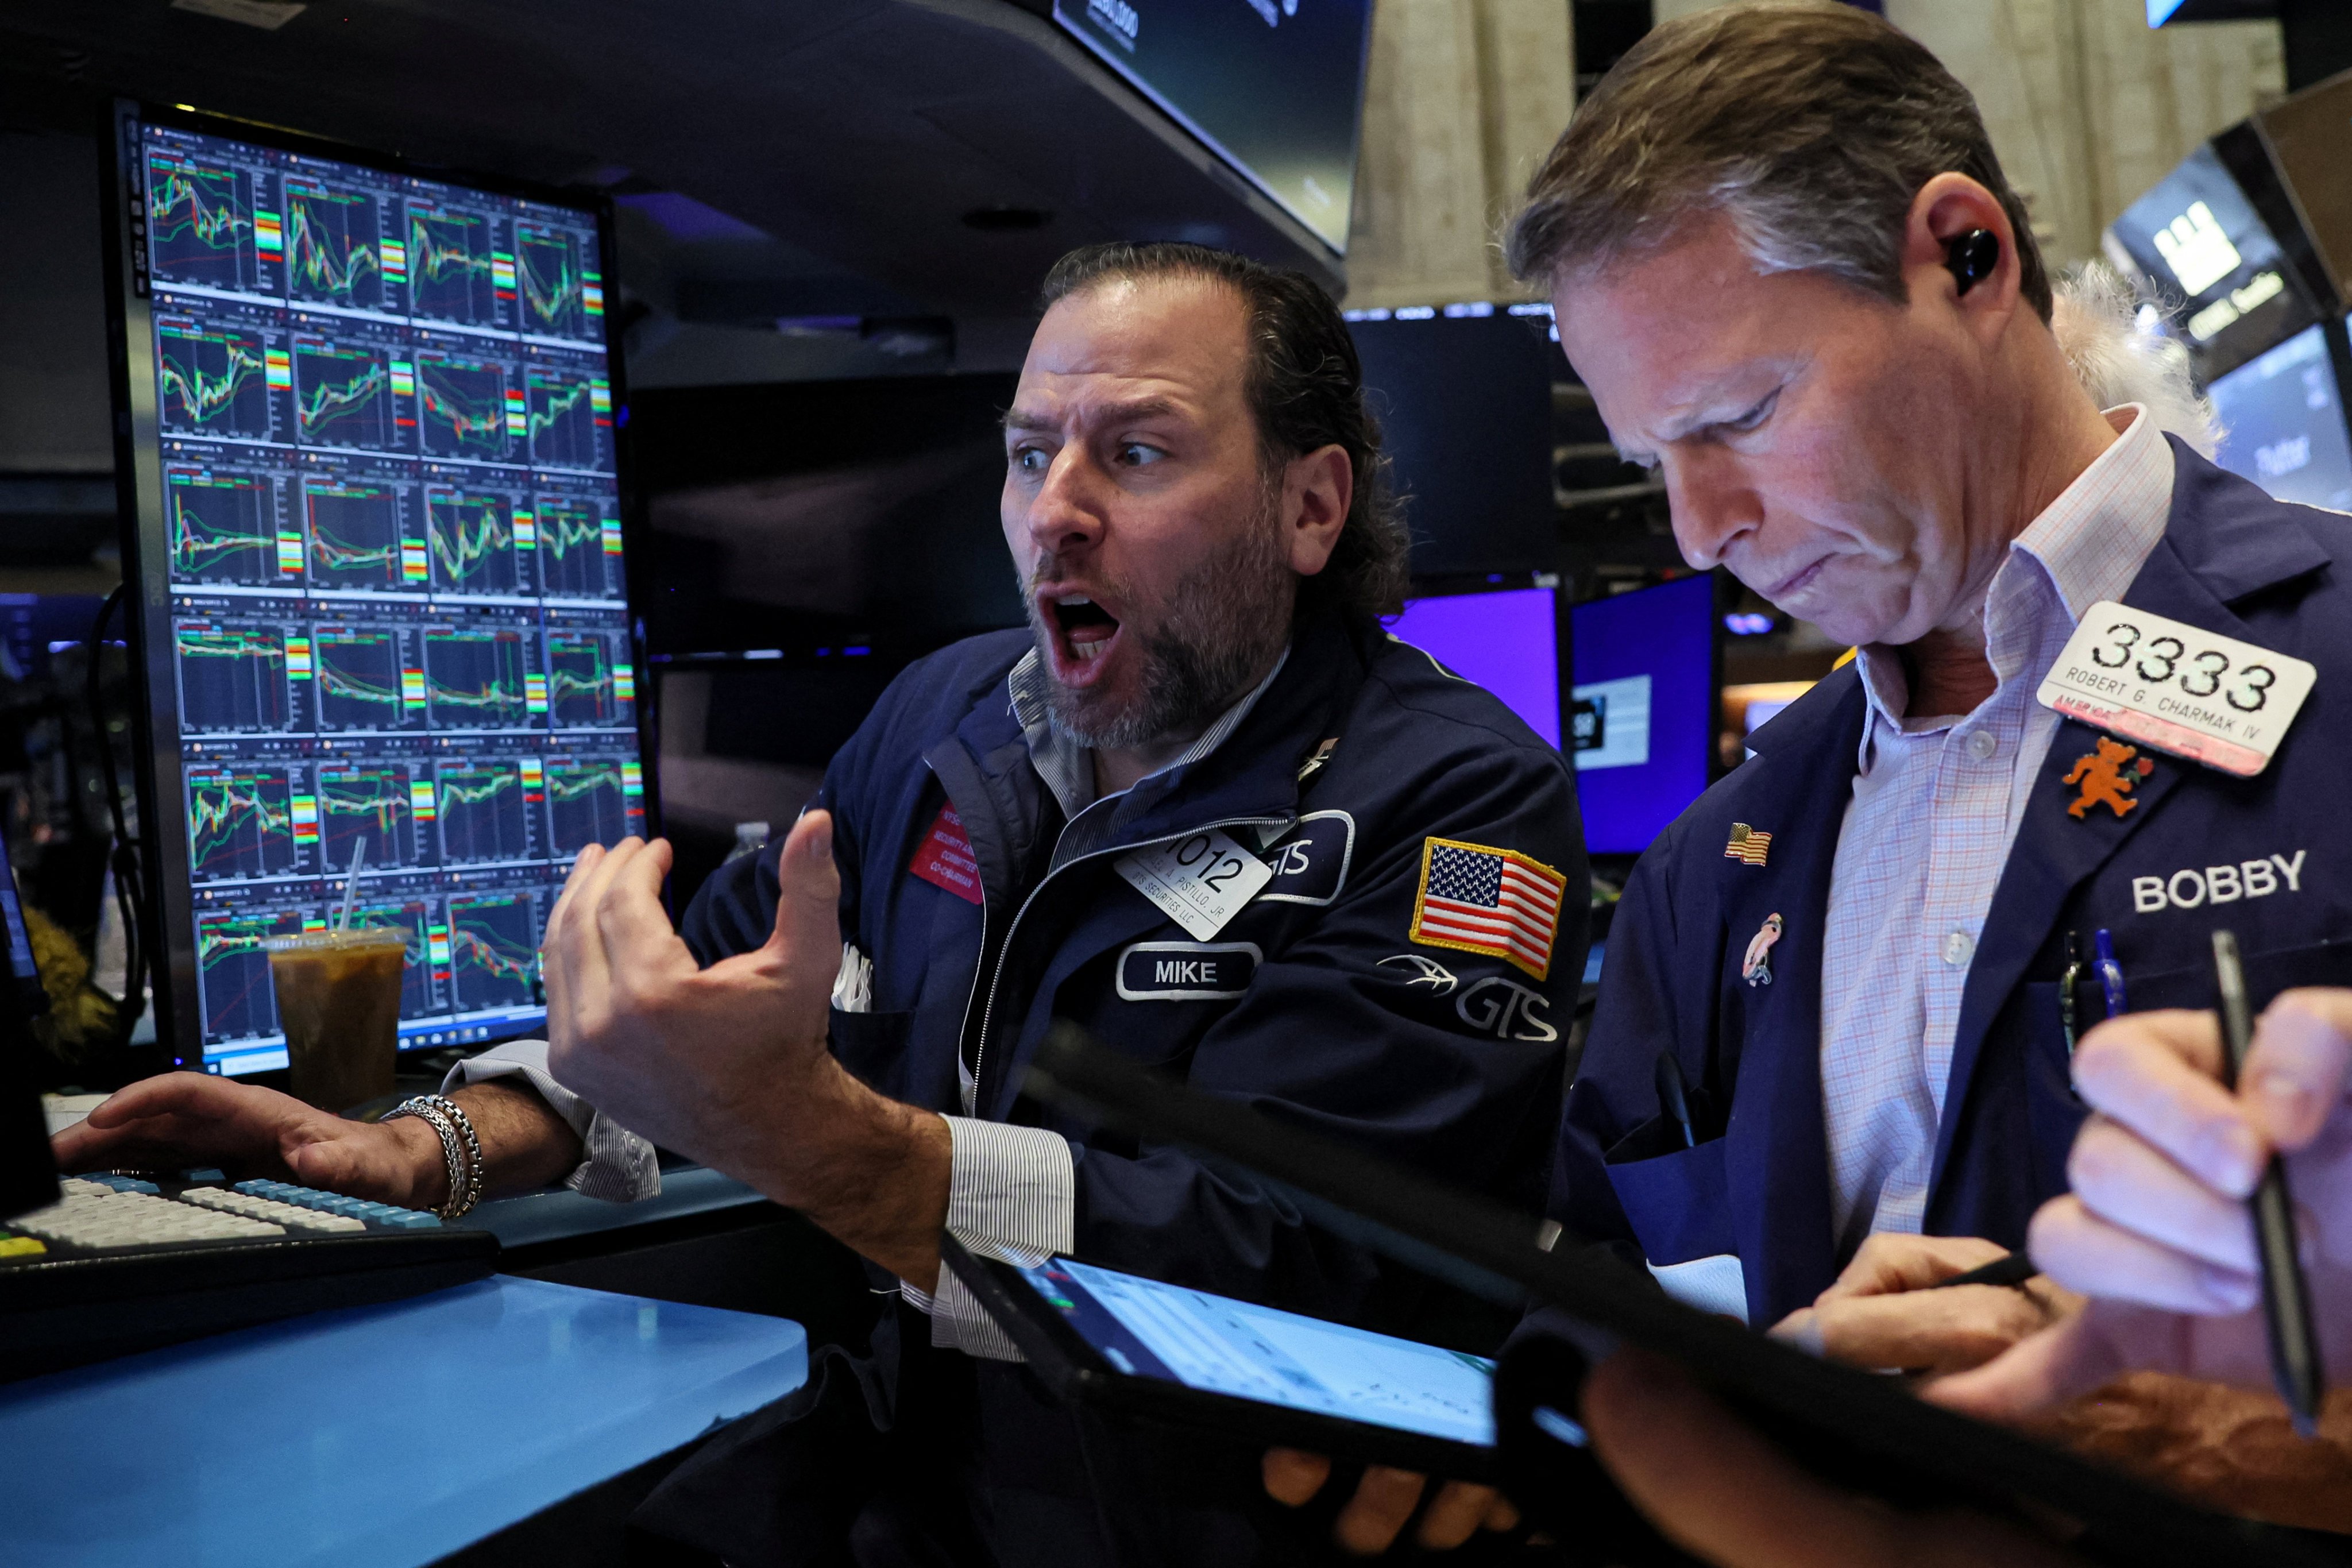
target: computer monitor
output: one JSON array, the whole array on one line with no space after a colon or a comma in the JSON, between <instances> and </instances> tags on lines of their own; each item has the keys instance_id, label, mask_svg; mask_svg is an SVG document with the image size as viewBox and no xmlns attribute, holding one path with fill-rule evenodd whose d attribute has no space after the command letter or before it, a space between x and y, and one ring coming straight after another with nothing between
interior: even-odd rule
<instances>
[{"instance_id":1,"label":"computer monitor","mask_svg":"<svg viewBox=\"0 0 2352 1568\"><path fill-rule=\"evenodd\" d=\"M1391 635L1429 653L1447 668L1492 692L1549 743L1559 747L1562 732L1558 595L1552 587L1529 587L1487 592L1407 598L1402 615L1391 625Z\"/></svg>"},{"instance_id":2,"label":"computer monitor","mask_svg":"<svg viewBox=\"0 0 2352 1568\"><path fill-rule=\"evenodd\" d=\"M0 837L0 939L6 941L9 984L0 985L0 1219L55 1202L59 1192L43 1112L32 1069L29 1017L47 1006L25 922L5 839Z\"/></svg>"},{"instance_id":3,"label":"computer monitor","mask_svg":"<svg viewBox=\"0 0 2352 1568\"><path fill-rule=\"evenodd\" d=\"M2216 459L2221 467L2261 486L2277 499L2344 510L2352 509L2352 431L2347 431L2344 404L2323 325L2314 325L2236 369L2215 379L2209 389L2222 432Z\"/></svg>"},{"instance_id":4,"label":"computer monitor","mask_svg":"<svg viewBox=\"0 0 2352 1568\"><path fill-rule=\"evenodd\" d=\"M1412 538L1412 570L1415 578L1557 571L1560 544L1553 493L1553 384L1570 373L1552 341L1548 309L1474 301L1445 305L1349 310L1349 330L1360 355L1367 400L1379 421Z\"/></svg>"},{"instance_id":5,"label":"computer monitor","mask_svg":"<svg viewBox=\"0 0 2352 1568\"><path fill-rule=\"evenodd\" d=\"M861 647L893 668L976 632L1024 624L1026 609L999 520L1006 464L1003 419L1017 388L1015 375L984 373L638 391L631 399L632 490L643 499L646 540L635 561L658 589L643 595L647 648L655 659L761 652L788 661L823 647Z\"/></svg>"},{"instance_id":6,"label":"computer monitor","mask_svg":"<svg viewBox=\"0 0 2352 1568\"><path fill-rule=\"evenodd\" d=\"M46 595L0 593L0 671L16 679L37 679L49 674L52 657L66 648L87 645L105 598L95 595Z\"/></svg>"},{"instance_id":7,"label":"computer monitor","mask_svg":"<svg viewBox=\"0 0 2352 1568\"><path fill-rule=\"evenodd\" d=\"M649 810L619 500L618 430L626 418L604 305L611 253L609 217L592 198L453 175L178 110L118 104L111 162L118 425L136 661L143 674L142 804L162 1043L182 1065L244 1074L286 1062L262 939L322 924L359 846L364 847L360 919L412 935L399 1039L405 1047L483 1044L536 1030L545 1018L535 952L568 863L583 847L646 832Z\"/></svg>"},{"instance_id":8,"label":"computer monitor","mask_svg":"<svg viewBox=\"0 0 2352 1568\"><path fill-rule=\"evenodd\" d=\"M1370 28L1372 0L1053 0L1055 21L1339 254L1347 249Z\"/></svg>"},{"instance_id":9,"label":"computer monitor","mask_svg":"<svg viewBox=\"0 0 2352 1568\"><path fill-rule=\"evenodd\" d=\"M1703 574L1578 605L1572 609L1573 661L1570 733L1588 849L1596 854L1638 854L1708 786L1715 773L1721 654L1715 579Z\"/></svg>"}]
</instances>

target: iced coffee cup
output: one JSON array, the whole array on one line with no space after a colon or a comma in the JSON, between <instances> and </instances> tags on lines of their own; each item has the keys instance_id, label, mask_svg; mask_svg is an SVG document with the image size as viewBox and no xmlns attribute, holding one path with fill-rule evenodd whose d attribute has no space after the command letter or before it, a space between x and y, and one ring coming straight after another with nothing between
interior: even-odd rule
<instances>
[{"instance_id":1,"label":"iced coffee cup","mask_svg":"<svg viewBox=\"0 0 2352 1568\"><path fill-rule=\"evenodd\" d=\"M275 937L265 942L289 1057L291 1094L315 1108L337 1112L394 1090L397 1031L409 932L398 927L368 927Z\"/></svg>"}]
</instances>

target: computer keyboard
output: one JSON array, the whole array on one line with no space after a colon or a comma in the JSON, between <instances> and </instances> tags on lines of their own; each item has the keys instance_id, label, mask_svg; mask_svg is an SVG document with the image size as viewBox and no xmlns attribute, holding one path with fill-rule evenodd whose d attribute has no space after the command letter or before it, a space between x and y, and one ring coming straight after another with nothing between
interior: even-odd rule
<instances>
[{"instance_id":1,"label":"computer keyboard","mask_svg":"<svg viewBox=\"0 0 2352 1568\"><path fill-rule=\"evenodd\" d=\"M59 1202L0 1224L0 1379L18 1377L302 1312L376 1303L488 1276L494 1267L499 1245L488 1233L446 1226L432 1214L268 1180L228 1181L215 1170L177 1173L99 1173L64 1179Z\"/></svg>"}]
</instances>

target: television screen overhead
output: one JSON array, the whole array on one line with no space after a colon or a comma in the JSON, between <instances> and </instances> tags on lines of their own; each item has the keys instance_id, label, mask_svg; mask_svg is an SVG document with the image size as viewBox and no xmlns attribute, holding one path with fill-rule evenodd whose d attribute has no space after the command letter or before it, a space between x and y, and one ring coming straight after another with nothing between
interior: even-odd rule
<instances>
[{"instance_id":1,"label":"television screen overhead","mask_svg":"<svg viewBox=\"0 0 2352 1568\"><path fill-rule=\"evenodd\" d=\"M2176 319L2178 331L2208 375L2228 371L2317 319L2280 243L2210 143L2198 149L2112 223L2105 237L2110 258L2142 276Z\"/></svg>"},{"instance_id":2,"label":"television screen overhead","mask_svg":"<svg viewBox=\"0 0 2352 1568\"><path fill-rule=\"evenodd\" d=\"M1372 0L1055 0L1054 17L1064 28L1339 254L1348 247Z\"/></svg>"}]
</instances>

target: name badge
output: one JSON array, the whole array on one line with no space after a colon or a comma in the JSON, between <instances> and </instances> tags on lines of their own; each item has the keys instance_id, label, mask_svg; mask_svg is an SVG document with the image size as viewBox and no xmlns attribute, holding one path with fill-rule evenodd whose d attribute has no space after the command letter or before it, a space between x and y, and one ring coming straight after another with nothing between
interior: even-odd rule
<instances>
[{"instance_id":1,"label":"name badge","mask_svg":"<svg viewBox=\"0 0 2352 1568\"><path fill-rule=\"evenodd\" d=\"M1255 943L1234 942L1218 944L1162 942L1134 942L1119 952L1116 971L1116 992L1122 1000L1134 1001L1232 1000L1244 996L1263 959L1262 950Z\"/></svg>"},{"instance_id":2,"label":"name badge","mask_svg":"<svg viewBox=\"0 0 2352 1568\"><path fill-rule=\"evenodd\" d=\"M1205 829L1179 839L1138 849L1116 861L1117 872L1197 941L1206 941L1223 926L1274 875L1273 869L1219 829Z\"/></svg>"},{"instance_id":3,"label":"name badge","mask_svg":"<svg viewBox=\"0 0 2352 1568\"><path fill-rule=\"evenodd\" d=\"M2316 668L2308 662L2112 601L2103 601L2088 611L2038 690L2039 700L2063 715L2149 747L2247 778L2264 770L2315 682Z\"/></svg>"}]
</instances>

